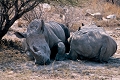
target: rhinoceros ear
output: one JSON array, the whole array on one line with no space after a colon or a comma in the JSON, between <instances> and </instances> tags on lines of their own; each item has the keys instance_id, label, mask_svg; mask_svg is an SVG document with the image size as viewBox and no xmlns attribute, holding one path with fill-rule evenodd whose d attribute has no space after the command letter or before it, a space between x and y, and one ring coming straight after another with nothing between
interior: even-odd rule
<instances>
[{"instance_id":1,"label":"rhinoceros ear","mask_svg":"<svg viewBox=\"0 0 120 80\"><path fill-rule=\"evenodd\" d=\"M39 26L37 30L37 32L42 32L43 34L44 30L44 25L45 27L44 22L45 21L41 20L41 24Z\"/></svg>"},{"instance_id":2,"label":"rhinoceros ear","mask_svg":"<svg viewBox=\"0 0 120 80\"><path fill-rule=\"evenodd\" d=\"M24 33L16 32L14 34L19 38L26 38L28 36Z\"/></svg>"},{"instance_id":3,"label":"rhinoceros ear","mask_svg":"<svg viewBox=\"0 0 120 80\"><path fill-rule=\"evenodd\" d=\"M81 30L81 26L80 28L79 26L78 31Z\"/></svg>"},{"instance_id":4,"label":"rhinoceros ear","mask_svg":"<svg viewBox=\"0 0 120 80\"><path fill-rule=\"evenodd\" d=\"M44 31L44 27L45 25L43 20L41 20L41 28L42 34Z\"/></svg>"}]
</instances>

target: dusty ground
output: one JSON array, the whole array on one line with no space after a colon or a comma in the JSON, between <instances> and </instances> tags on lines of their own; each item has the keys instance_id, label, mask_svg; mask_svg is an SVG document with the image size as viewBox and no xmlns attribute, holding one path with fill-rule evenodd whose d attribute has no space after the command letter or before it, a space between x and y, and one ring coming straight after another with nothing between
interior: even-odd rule
<instances>
[{"instance_id":1,"label":"dusty ground","mask_svg":"<svg viewBox=\"0 0 120 80\"><path fill-rule=\"evenodd\" d=\"M33 61L29 61L24 53L21 48L20 42L4 41L3 43L7 44L2 46L2 50L0 52L0 76L1 74L0 80L42 80L44 79L49 80L47 79L53 80L51 79L57 80L62 79L62 80L66 79L83 80L119 80L120 78L120 34L120 30L115 30L116 28L113 29L112 30L108 29L107 31L116 41L118 45L118 49L114 56L111 58L110 59L108 63L98 63L85 60L81 61L82 60L76 61L69 60L65 61L51 61L51 64L49 65L42 65L44 66L39 65L35 65Z\"/></svg>"},{"instance_id":2,"label":"dusty ground","mask_svg":"<svg viewBox=\"0 0 120 80\"><path fill-rule=\"evenodd\" d=\"M101 63L93 62L85 60L71 61L73 60L61 61L51 61L51 64L49 65L42 65L44 66L39 65L35 65L33 61L29 61L21 48L21 40L17 39L12 33L13 29L15 29L16 30L16 22L13 26L13 28L9 31L7 36L4 37L8 39L13 39L11 40L4 40L1 42L0 43L1 44L0 51L0 80L49 80L66 80L64 79L73 80L120 80L120 26L115 24L111 27L110 23L106 23L110 26L108 27L104 27L104 28L109 35L113 38L114 38L117 43L118 47L118 49L114 56L107 62L109 63ZM17 31L25 31L25 27L24 29L19 27L19 28L17 27ZM90 19L86 18L81 19L82 22L86 22ZM82 8L81 10L83 10Z\"/></svg>"}]
</instances>

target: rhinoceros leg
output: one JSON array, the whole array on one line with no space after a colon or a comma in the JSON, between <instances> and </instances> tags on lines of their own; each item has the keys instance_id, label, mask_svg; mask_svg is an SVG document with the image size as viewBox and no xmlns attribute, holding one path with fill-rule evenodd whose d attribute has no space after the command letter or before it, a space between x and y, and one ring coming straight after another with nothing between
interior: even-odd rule
<instances>
[{"instance_id":1,"label":"rhinoceros leg","mask_svg":"<svg viewBox=\"0 0 120 80\"><path fill-rule=\"evenodd\" d=\"M99 61L102 62L107 62L108 58L106 56L106 59L104 59L106 52L107 48L106 43L104 43L100 50L99 55Z\"/></svg>"},{"instance_id":2,"label":"rhinoceros leg","mask_svg":"<svg viewBox=\"0 0 120 80\"><path fill-rule=\"evenodd\" d=\"M109 37L104 35L103 36L102 41L103 39L103 44L100 50L99 55L99 61L102 62L107 62L109 58L111 53L110 54L107 50L108 46L108 44L112 44L110 43L109 42ZM110 47L110 46L109 45L109 47Z\"/></svg>"},{"instance_id":3,"label":"rhinoceros leg","mask_svg":"<svg viewBox=\"0 0 120 80\"><path fill-rule=\"evenodd\" d=\"M73 60L77 60L78 56L79 55L75 52L77 51L71 50L70 49L69 55L68 53L67 58Z\"/></svg>"},{"instance_id":4,"label":"rhinoceros leg","mask_svg":"<svg viewBox=\"0 0 120 80\"><path fill-rule=\"evenodd\" d=\"M70 36L70 32L67 26L63 25L64 24L59 24L62 28L64 30L65 36L65 42L64 42L66 50L65 53L69 53L70 47L70 42L69 44L68 39Z\"/></svg>"},{"instance_id":5,"label":"rhinoceros leg","mask_svg":"<svg viewBox=\"0 0 120 80\"><path fill-rule=\"evenodd\" d=\"M56 45L58 45L58 53L56 55L55 60L59 61L64 60L65 60L65 55L66 57L65 52L65 46L63 42L60 42Z\"/></svg>"}]
</instances>

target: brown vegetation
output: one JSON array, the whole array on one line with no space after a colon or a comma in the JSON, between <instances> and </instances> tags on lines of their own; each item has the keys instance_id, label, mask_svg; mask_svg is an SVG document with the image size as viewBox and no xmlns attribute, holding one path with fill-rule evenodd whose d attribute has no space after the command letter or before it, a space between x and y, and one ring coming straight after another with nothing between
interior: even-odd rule
<instances>
[{"instance_id":1,"label":"brown vegetation","mask_svg":"<svg viewBox=\"0 0 120 80\"><path fill-rule=\"evenodd\" d=\"M45 21L55 20L56 21L63 23L68 23L70 29L74 31L78 29L81 25L81 23L88 24L92 23L90 22L94 22L98 25L104 27L104 28L109 35L115 39L118 45L118 49L114 56L107 62L109 63L98 63L85 60L71 61L72 60L62 61L51 61L51 64L49 65L42 65L44 66L39 65L35 65L33 61L29 61L27 58L27 57L21 47L21 40L16 39L16 37L12 37L13 36L12 31L23 29L23 31L25 31L24 28L26 28L26 27L22 25L22 29L21 27L17 27L16 23L11 27L11 31L9 31L9 32L0 43L0 80L49 80L66 80L64 79L73 80L119 80L120 78L120 69L119 71L120 65L120 27L119 29L120 23L119 18L120 18L119 14L120 14L119 10L120 8L118 6L110 4L111 3L104 3L100 1L100 2L96 0L89 0L92 2L89 2L88 0L84 0L85 1L88 1L88 2L80 5L79 3L79 7L67 6L52 6L52 8L49 12L45 11L43 15L42 16ZM110 14L115 14L117 15L117 19L115 20L111 20L108 22L101 20L93 19L93 17L86 17L85 14L88 9L93 13L99 12L103 14L104 18L105 17ZM61 14L65 16L65 19L61 18L63 16L60 16ZM68 12L64 14L64 10L68 10ZM83 0L79 0L77 0L82 2Z\"/></svg>"}]
</instances>

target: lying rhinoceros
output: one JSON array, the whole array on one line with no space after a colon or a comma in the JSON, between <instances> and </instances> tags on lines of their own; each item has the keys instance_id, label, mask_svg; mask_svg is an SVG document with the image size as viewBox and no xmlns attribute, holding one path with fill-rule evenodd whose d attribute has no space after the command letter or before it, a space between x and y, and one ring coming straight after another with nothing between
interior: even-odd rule
<instances>
[{"instance_id":1,"label":"lying rhinoceros","mask_svg":"<svg viewBox=\"0 0 120 80\"><path fill-rule=\"evenodd\" d=\"M20 38L24 38L23 45L24 48L27 54L31 59L35 59L35 63L37 64L41 64L41 65L45 64L49 64L51 58L55 58L57 60L64 60L65 58L65 56L66 46L69 51L69 44L67 40L69 38L70 34L70 33L67 27L62 24L56 23L57 22L52 22L44 23L44 21L42 20L36 19L34 20L28 25L27 32L25 33L16 32L15 35ZM68 44L68 48L67 46Z\"/></svg>"},{"instance_id":2,"label":"lying rhinoceros","mask_svg":"<svg viewBox=\"0 0 120 80\"><path fill-rule=\"evenodd\" d=\"M92 24L90 25L86 25L84 26L79 30L73 33L72 37L70 39L70 51L68 57L68 58L73 60L80 59L87 59L96 61L101 62L107 62L110 57L114 55L113 54L116 52L117 48L117 45L115 41L106 33L102 27L97 27L96 25Z\"/></svg>"}]
</instances>

